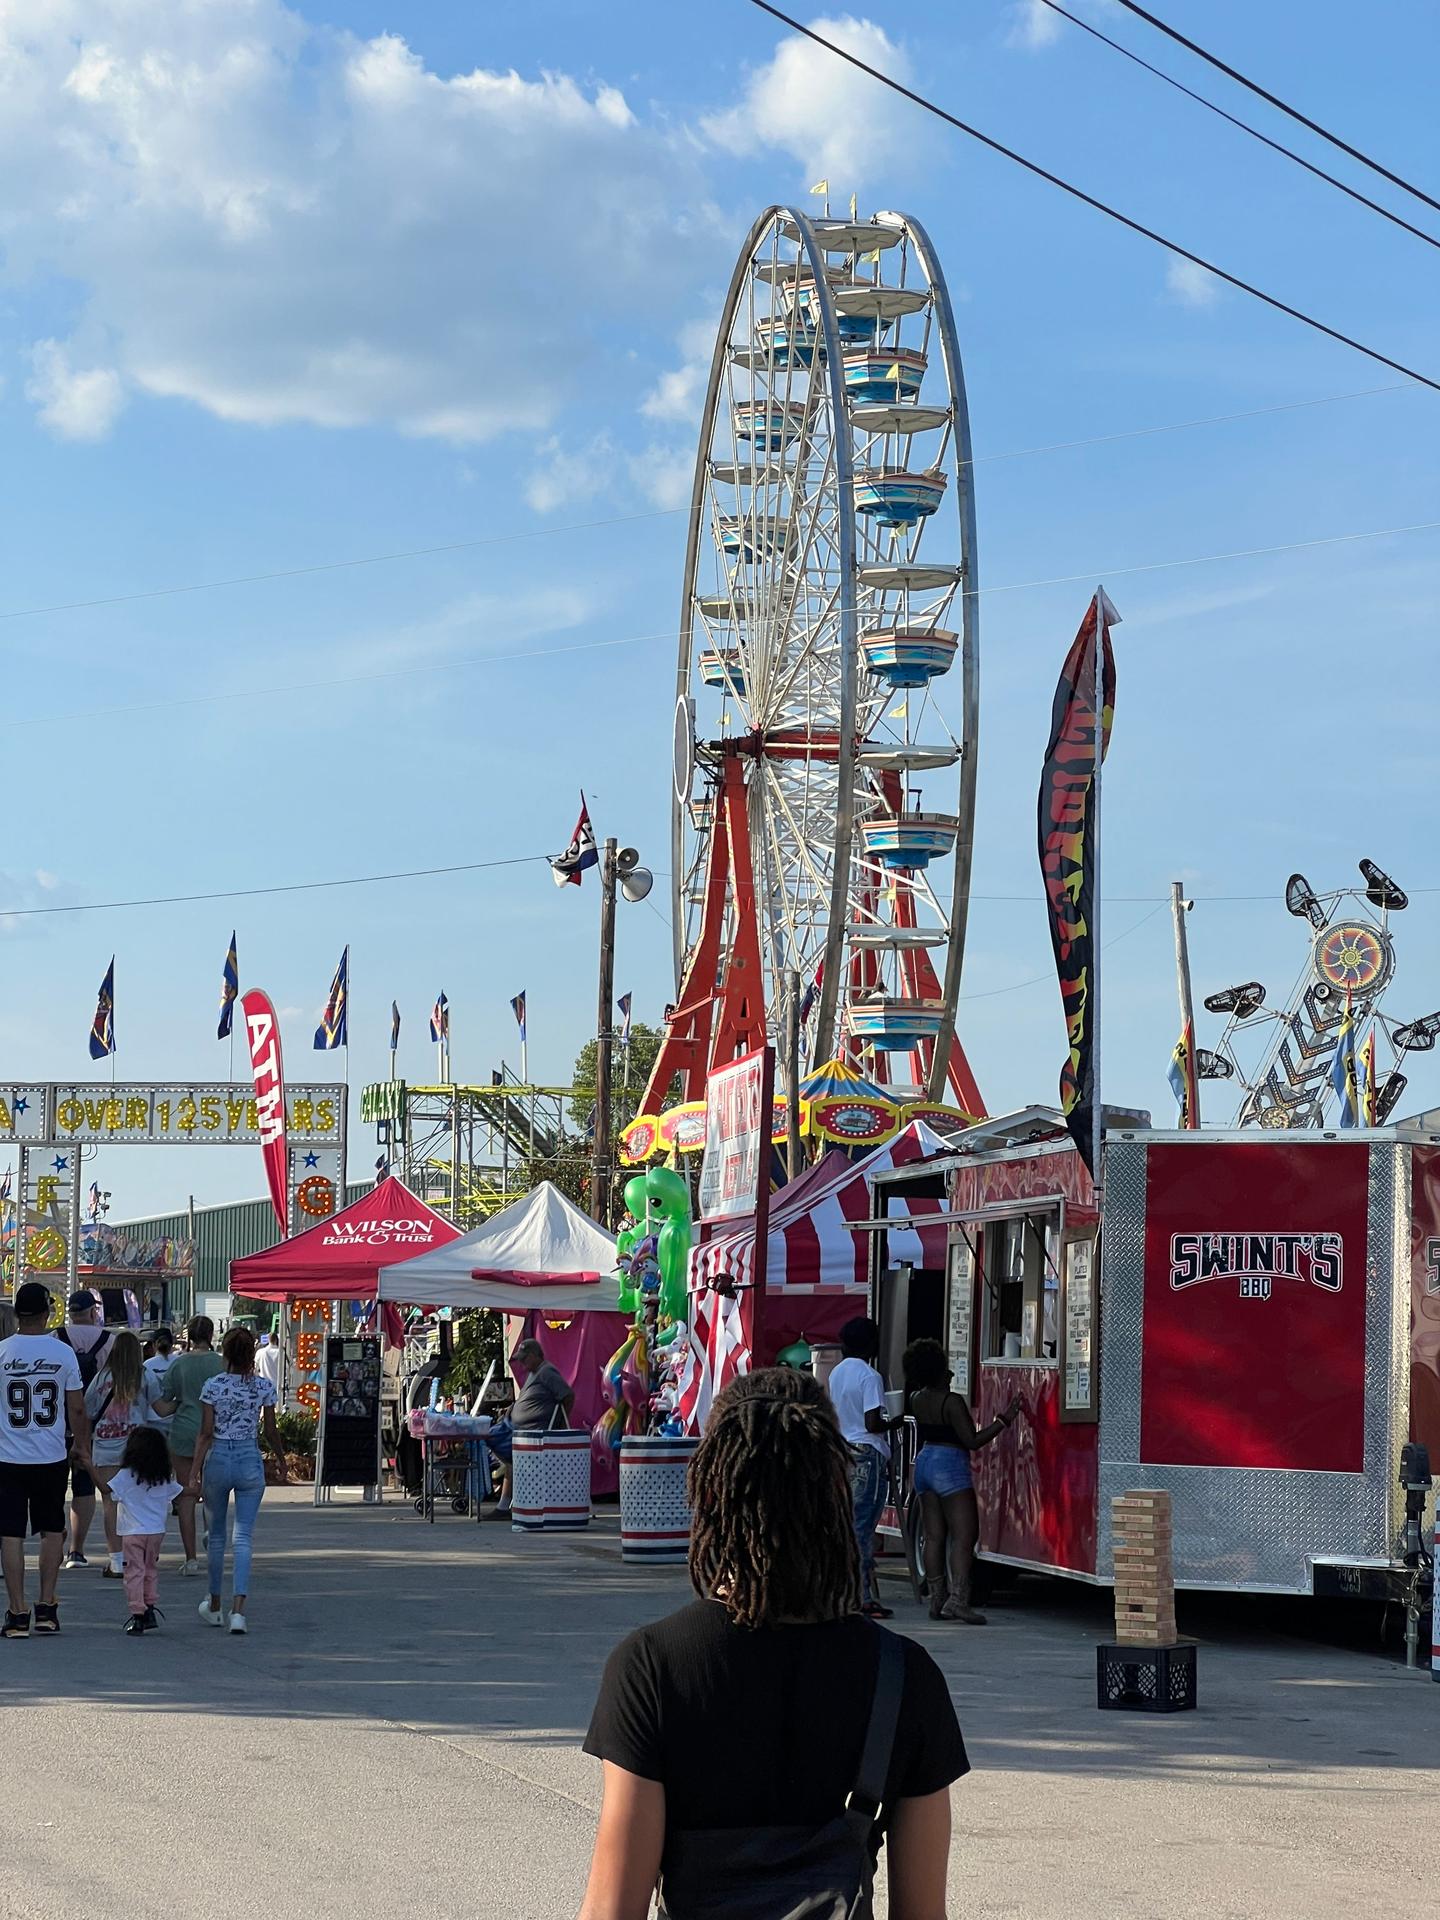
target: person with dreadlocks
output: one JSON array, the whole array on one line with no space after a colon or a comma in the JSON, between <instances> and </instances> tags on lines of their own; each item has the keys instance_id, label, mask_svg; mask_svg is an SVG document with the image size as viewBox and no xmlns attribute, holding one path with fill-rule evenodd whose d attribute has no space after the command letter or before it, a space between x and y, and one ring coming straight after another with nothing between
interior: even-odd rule
<instances>
[{"instance_id":1,"label":"person with dreadlocks","mask_svg":"<svg viewBox=\"0 0 1440 1920\"><path fill-rule=\"evenodd\" d=\"M690 1468L691 1578L699 1600L626 1638L610 1655L584 1748L603 1763L603 1803L581 1920L645 1920L658 1881L668 1920L724 1913L728 1920L778 1920L801 1913L871 1916L870 1884L881 1839L886 1839L891 1920L944 1920L951 1786L969 1767L945 1677L921 1646L892 1634L860 1613L860 1569L851 1498L852 1457L824 1388L810 1374L769 1368L740 1378L718 1395Z\"/></svg>"}]
</instances>

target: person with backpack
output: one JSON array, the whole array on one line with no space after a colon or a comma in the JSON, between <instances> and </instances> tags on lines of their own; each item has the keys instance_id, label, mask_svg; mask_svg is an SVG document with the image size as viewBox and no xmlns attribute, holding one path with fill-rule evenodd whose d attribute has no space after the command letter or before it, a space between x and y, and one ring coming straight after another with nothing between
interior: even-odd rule
<instances>
[{"instance_id":1,"label":"person with backpack","mask_svg":"<svg viewBox=\"0 0 1440 1920\"><path fill-rule=\"evenodd\" d=\"M108 1358L85 1393L85 1407L92 1424L93 1473L103 1497L103 1520L109 1555L103 1574L106 1579L121 1579L124 1575L124 1558L116 1504L109 1483L122 1462L130 1435L136 1428L150 1424L152 1405L145 1377L141 1343L133 1331L118 1331L110 1345Z\"/></svg>"},{"instance_id":2,"label":"person with backpack","mask_svg":"<svg viewBox=\"0 0 1440 1920\"><path fill-rule=\"evenodd\" d=\"M79 1364L83 1392L91 1386L105 1358L113 1335L103 1324L101 1302L89 1288L81 1288L70 1294L67 1305L68 1322L55 1336L74 1350ZM67 1425L67 1456L70 1492L69 1549L63 1564L67 1570L88 1566L85 1547L95 1510L96 1484L87 1462L74 1457L73 1438Z\"/></svg>"},{"instance_id":3,"label":"person with backpack","mask_svg":"<svg viewBox=\"0 0 1440 1920\"><path fill-rule=\"evenodd\" d=\"M768 1368L736 1379L716 1398L689 1473L693 1604L629 1636L610 1655L584 1747L603 1764L603 1800L581 1920L645 1920L658 1880L662 1913L672 1919L778 1920L803 1916L870 1920L877 1854L885 1842L891 1913L902 1920L944 1920L952 1786L969 1768L945 1678L925 1650L861 1615L859 1554L851 1502L852 1457L824 1388L809 1373Z\"/></svg>"}]
</instances>

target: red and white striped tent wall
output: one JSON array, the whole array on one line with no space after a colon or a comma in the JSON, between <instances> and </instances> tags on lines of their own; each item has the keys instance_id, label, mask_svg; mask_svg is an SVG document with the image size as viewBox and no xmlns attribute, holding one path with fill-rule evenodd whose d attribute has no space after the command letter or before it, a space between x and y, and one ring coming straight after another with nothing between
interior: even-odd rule
<instances>
[{"instance_id":1,"label":"red and white striped tent wall","mask_svg":"<svg viewBox=\"0 0 1440 1920\"><path fill-rule=\"evenodd\" d=\"M679 1405L689 1431L699 1430L715 1394L754 1363L768 1364L781 1349L803 1336L811 1341L834 1337L845 1322L866 1308L870 1236L851 1232L846 1224L873 1217L872 1183L879 1174L947 1151L946 1141L918 1120L858 1163L836 1150L772 1198L768 1238L763 1354L752 1355L753 1295L749 1290L755 1265L756 1232L753 1218L730 1222L692 1252L690 1354ZM944 1266L947 1226L938 1223L890 1231L886 1265ZM941 1199L917 1197L891 1204L919 1221L943 1208ZM716 1279L728 1273L740 1291L732 1298L712 1291Z\"/></svg>"}]
</instances>

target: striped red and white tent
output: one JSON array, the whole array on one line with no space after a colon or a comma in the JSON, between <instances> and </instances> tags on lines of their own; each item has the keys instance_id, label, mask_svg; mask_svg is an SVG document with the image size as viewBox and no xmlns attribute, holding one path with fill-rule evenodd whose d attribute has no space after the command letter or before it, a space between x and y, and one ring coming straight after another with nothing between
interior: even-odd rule
<instances>
[{"instance_id":1,"label":"striped red and white tent","mask_svg":"<svg viewBox=\"0 0 1440 1920\"><path fill-rule=\"evenodd\" d=\"M948 1150L942 1138L918 1120L858 1163L836 1150L771 1199L767 1253L764 1365L784 1346L803 1336L813 1340L834 1335L845 1320L864 1310L868 1284L870 1235L851 1232L847 1223L874 1217L873 1182L878 1175ZM731 1222L692 1252L690 1274L692 1316L689 1362L681 1386L680 1411L690 1432L702 1426L714 1395L752 1364L752 1278L755 1266L756 1230L753 1218ZM938 1222L889 1231L886 1265L944 1266L947 1227ZM940 1198L891 1198L891 1211L908 1212L918 1221L942 1209ZM734 1298L714 1291L715 1282L727 1274L739 1290Z\"/></svg>"}]
</instances>

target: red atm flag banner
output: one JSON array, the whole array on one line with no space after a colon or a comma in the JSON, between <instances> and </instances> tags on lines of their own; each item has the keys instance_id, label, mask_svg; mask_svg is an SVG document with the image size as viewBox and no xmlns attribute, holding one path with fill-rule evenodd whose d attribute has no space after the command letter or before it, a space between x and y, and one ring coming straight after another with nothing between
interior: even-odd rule
<instances>
[{"instance_id":1,"label":"red atm flag banner","mask_svg":"<svg viewBox=\"0 0 1440 1920\"><path fill-rule=\"evenodd\" d=\"M242 995L241 1004L258 1109L261 1146L270 1195L282 1237L288 1235L288 1170L286 1132L286 1112L279 1023L270 998L261 990L251 990Z\"/></svg>"},{"instance_id":2,"label":"red atm flag banner","mask_svg":"<svg viewBox=\"0 0 1440 1920\"><path fill-rule=\"evenodd\" d=\"M1096 592L1062 668L1054 700L1051 732L1041 776L1038 809L1038 846L1069 1047L1060 1078L1061 1103L1070 1132L1093 1176L1095 1076L1094 1044L1096 971L1094 895L1098 827L1095 789L1097 718L1095 712L1096 646L1103 648L1103 725L1099 760L1109 745L1116 679L1109 627L1117 617L1103 594Z\"/></svg>"}]
</instances>

